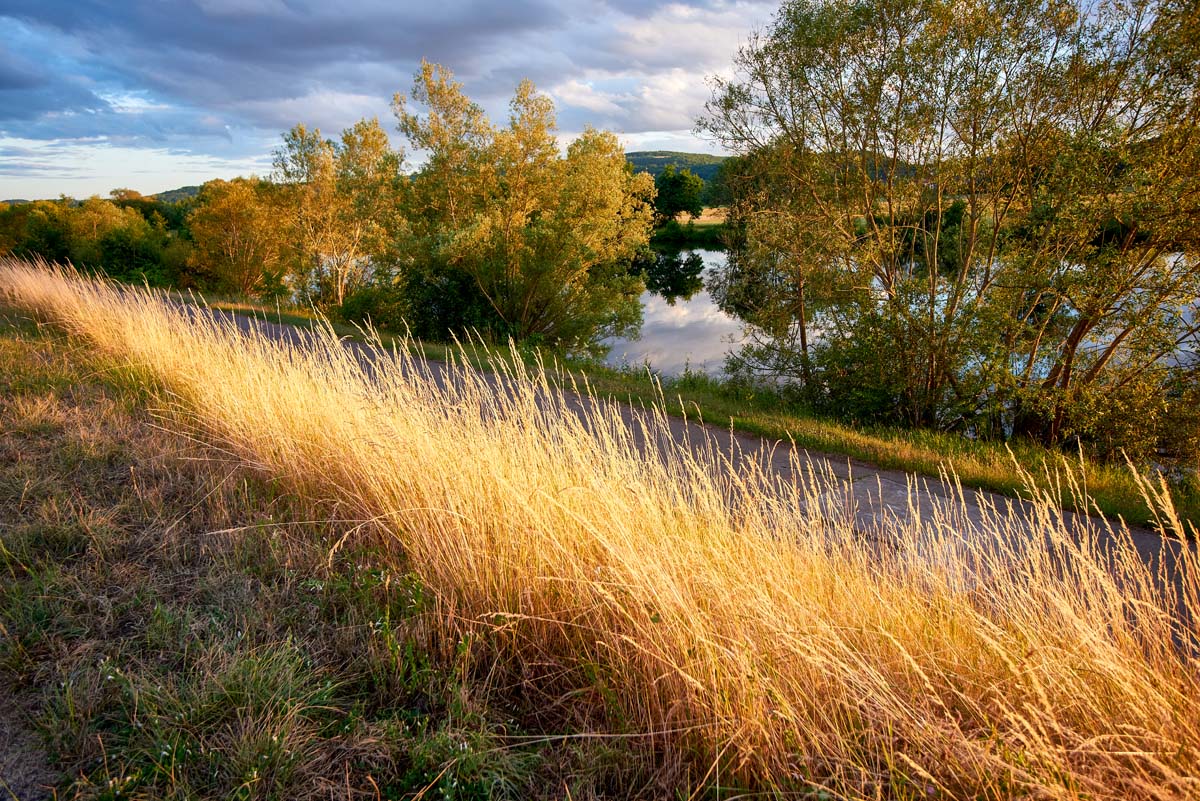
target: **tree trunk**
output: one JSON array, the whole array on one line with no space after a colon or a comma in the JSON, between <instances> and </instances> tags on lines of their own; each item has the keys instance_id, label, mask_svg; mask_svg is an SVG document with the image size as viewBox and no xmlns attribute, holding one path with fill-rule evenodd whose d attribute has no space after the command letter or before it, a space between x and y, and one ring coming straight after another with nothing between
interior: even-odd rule
<instances>
[{"instance_id":1,"label":"tree trunk","mask_svg":"<svg viewBox=\"0 0 1200 801\"><path fill-rule=\"evenodd\" d=\"M804 384L807 391L811 392L812 374L808 343L806 309L805 282L801 281L798 288L799 294L799 328L801 351L801 365Z\"/></svg>"}]
</instances>

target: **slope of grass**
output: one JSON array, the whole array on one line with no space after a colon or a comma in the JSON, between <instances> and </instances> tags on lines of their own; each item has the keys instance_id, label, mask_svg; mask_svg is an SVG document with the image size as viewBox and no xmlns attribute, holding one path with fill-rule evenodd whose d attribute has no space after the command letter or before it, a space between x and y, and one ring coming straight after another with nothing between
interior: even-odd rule
<instances>
[{"instance_id":1,"label":"slope of grass","mask_svg":"<svg viewBox=\"0 0 1200 801\"><path fill-rule=\"evenodd\" d=\"M972 440L957 434L882 426L857 426L813 415L762 387L744 387L697 373L674 378L653 376L645 370L610 368L595 361L567 359L563 366L581 377L578 388L597 397L619 399L640 406L662 405L667 414L695 416L715 425L776 440L790 441L810 451L842 455L881 467L937 477L948 470L965 486L993 491L1013 497L1028 497L1027 486L1031 480L1040 492L1049 493L1061 507L1120 519L1132 525L1159 527L1158 515L1147 503L1136 476L1127 466L1101 462L1081 454L1069 455L1022 439L1006 443ZM202 300L213 308L276 323L310 328L327 326L340 337L366 341L363 330L353 326L324 320L316 311L263 305L211 296ZM1171 486L1172 505L1184 524L1184 535L1195 537L1194 527L1200 520L1200 493L1194 477ZM408 340L388 333L374 334L388 347L406 346L422 357L442 361L460 355L453 346ZM492 363L507 361L509 351L479 346L466 355L474 366L487 371ZM1067 473L1079 473L1085 478L1087 500L1059 490ZM532 365L538 354L528 353L522 356Z\"/></svg>"},{"instance_id":2,"label":"slope of grass","mask_svg":"<svg viewBox=\"0 0 1200 801\"><path fill-rule=\"evenodd\" d=\"M28 708L59 768L59 799L261 799L394 798L558 798L565 786L577 798L595 797L605 786L645 784L650 766L618 742L533 736L512 707L490 707L468 642L439 642L424 587L400 562L384 559L330 508L292 496L217 450L165 429L151 410L157 390L142 373L93 355L49 329L37 327L0 307L0 678L4 702ZM348 537L334 554L328 545Z\"/></svg>"},{"instance_id":3,"label":"slope of grass","mask_svg":"<svg viewBox=\"0 0 1200 801\"><path fill-rule=\"evenodd\" d=\"M986 536L959 537L954 507L904 532L893 549L863 541L830 496L837 488L820 477L786 486L747 463L734 471L693 450L667 444L659 416L644 418L645 435L662 447L644 452L621 421L599 404L580 420L543 373L514 368L501 392L471 369L437 383L402 351L374 363L370 375L330 336L307 348L290 348L189 315L152 294L131 292L12 262L0 267L0 290L16 305L46 317L146 378L171 426L214 445L282 495L355 523L353 541L371 545L370 568L404 570L419 580L445 663L464 642L479 666L471 685L536 714L545 730L597 732L629 741L654 758L662 788L731 786L779 794L827 793L844 798L1188 798L1200 789L1200 655L1186 622L1200 606L1200 583L1189 559L1181 565L1178 583L1161 583L1123 538L1106 554L1087 536L1077 544L1044 501L1032 520L1034 536L1009 517L989 518ZM326 547L332 559L348 545L330 531Z\"/></svg>"}]
</instances>

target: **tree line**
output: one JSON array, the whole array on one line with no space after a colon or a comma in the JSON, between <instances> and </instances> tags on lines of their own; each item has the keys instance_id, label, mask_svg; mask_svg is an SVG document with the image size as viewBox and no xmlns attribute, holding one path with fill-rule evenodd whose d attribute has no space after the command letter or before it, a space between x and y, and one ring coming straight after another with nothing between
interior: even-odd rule
<instances>
[{"instance_id":1,"label":"tree line","mask_svg":"<svg viewBox=\"0 0 1200 801\"><path fill-rule=\"evenodd\" d=\"M841 417L962 431L981 437L1027 436L1052 445L1082 444L1112 458L1200 452L1196 358L1200 270L1200 11L1185 0L788 0L771 25L737 52L735 77L719 80L700 128L740 156L728 164L736 233L728 268L712 288L723 306L751 323L752 342L734 360L739 371L788 383L806 402Z\"/></svg>"},{"instance_id":2,"label":"tree line","mask_svg":"<svg viewBox=\"0 0 1200 801\"><path fill-rule=\"evenodd\" d=\"M269 177L209 181L192 201L169 204L122 189L107 199L41 201L0 209L0 250L65 262L123 280L216 291L267 300L283 298L355 320L367 320L436 340L467 332L586 351L604 336L629 333L639 325L645 254L655 216L655 183L649 174L633 173L614 134L588 128L560 153L553 104L527 81L516 88L507 124L493 124L445 68L424 62L408 95L398 93L392 101L397 127L408 149L424 157L420 168L405 172L405 149L394 148L378 119L363 119L332 139L302 124L284 134Z\"/></svg>"}]
</instances>

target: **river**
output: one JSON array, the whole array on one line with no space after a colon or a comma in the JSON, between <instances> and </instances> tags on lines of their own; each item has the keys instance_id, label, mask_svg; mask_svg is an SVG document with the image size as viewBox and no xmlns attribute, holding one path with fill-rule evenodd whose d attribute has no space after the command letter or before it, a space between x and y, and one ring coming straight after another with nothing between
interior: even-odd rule
<instances>
[{"instance_id":1,"label":"river","mask_svg":"<svg viewBox=\"0 0 1200 801\"><path fill-rule=\"evenodd\" d=\"M669 254L659 260L659 269L647 275L647 290L641 298L644 321L637 339L613 338L603 341L611 348L604 362L613 367L649 367L658 374L676 376L688 370L717 375L722 374L726 353L737 348L743 337L743 323L720 310L703 285L704 278L714 270L724 267L726 255L722 251L692 250Z\"/></svg>"}]
</instances>

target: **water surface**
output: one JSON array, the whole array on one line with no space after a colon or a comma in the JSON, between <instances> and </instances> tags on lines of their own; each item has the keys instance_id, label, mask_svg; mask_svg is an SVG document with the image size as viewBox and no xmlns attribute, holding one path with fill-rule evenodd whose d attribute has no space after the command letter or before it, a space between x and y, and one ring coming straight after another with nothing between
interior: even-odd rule
<instances>
[{"instance_id":1,"label":"water surface","mask_svg":"<svg viewBox=\"0 0 1200 801\"><path fill-rule=\"evenodd\" d=\"M687 288L695 293L671 299L648 289L641 298L644 320L638 339L612 338L603 342L611 348L605 362L613 367L649 365L655 372L674 377L688 370L717 375L723 371L725 355L741 342L743 325L740 321L720 310L707 291L701 286L703 277L713 270L725 266L725 253L718 251L682 251L679 255L684 261L693 252L703 259L704 267L700 281ZM647 281L650 286L671 285L671 280Z\"/></svg>"}]
</instances>

